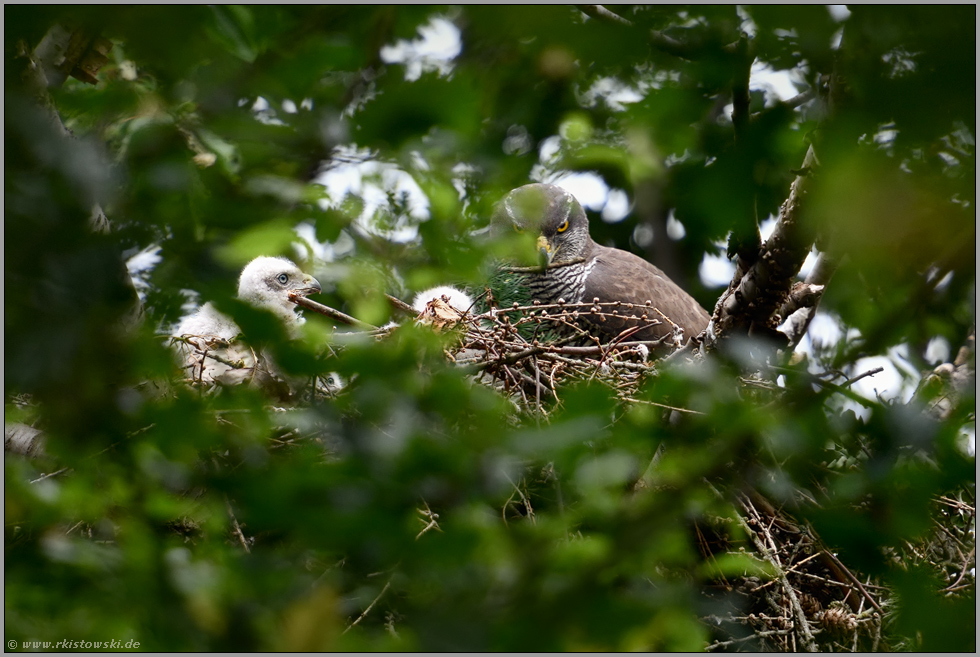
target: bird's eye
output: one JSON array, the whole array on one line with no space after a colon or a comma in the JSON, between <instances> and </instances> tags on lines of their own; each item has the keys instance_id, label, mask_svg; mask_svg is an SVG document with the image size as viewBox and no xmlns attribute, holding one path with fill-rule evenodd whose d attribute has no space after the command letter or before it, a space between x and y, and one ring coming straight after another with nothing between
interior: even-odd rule
<instances>
[{"instance_id":1,"label":"bird's eye","mask_svg":"<svg viewBox=\"0 0 980 657\"><path fill-rule=\"evenodd\" d=\"M289 278L287 274L283 273L282 273L278 275L277 279L280 284L284 285L288 282Z\"/></svg>"},{"instance_id":2,"label":"bird's eye","mask_svg":"<svg viewBox=\"0 0 980 657\"><path fill-rule=\"evenodd\" d=\"M567 219L562 222L562 224L557 228L557 232L560 233L564 232L569 227L569 223Z\"/></svg>"},{"instance_id":3,"label":"bird's eye","mask_svg":"<svg viewBox=\"0 0 980 657\"><path fill-rule=\"evenodd\" d=\"M514 230L518 233L523 233L524 231L522 227L515 223L514 225L513 223Z\"/></svg>"}]
</instances>

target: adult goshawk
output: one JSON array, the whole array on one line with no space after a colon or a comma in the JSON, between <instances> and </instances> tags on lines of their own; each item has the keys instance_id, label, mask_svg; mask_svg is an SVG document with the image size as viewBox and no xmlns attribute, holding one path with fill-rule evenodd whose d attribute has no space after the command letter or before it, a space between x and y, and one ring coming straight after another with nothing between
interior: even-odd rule
<instances>
[{"instance_id":1,"label":"adult goshawk","mask_svg":"<svg viewBox=\"0 0 980 657\"><path fill-rule=\"evenodd\" d=\"M699 334L708 324L709 315L695 300L654 265L629 252L596 244L590 237L588 219L584 209L572 195L558 186L547 184L530 184L511 191L500 204L494 216L494 225L511 225L518 230L531 230L537 235L537 246L549 266L528 276L531 298L542 303L555 303L561 300L567 303L621 302L614 315L612 308L602 307L602 317L585 309L579 311L579 318L584 319L590 332L608 340L623 336L628 340L656 340L673 333L673 327L656 310L683 329L684 341ZM623 330L642 327L625 337Z\"/></svg>"}]
</instances>

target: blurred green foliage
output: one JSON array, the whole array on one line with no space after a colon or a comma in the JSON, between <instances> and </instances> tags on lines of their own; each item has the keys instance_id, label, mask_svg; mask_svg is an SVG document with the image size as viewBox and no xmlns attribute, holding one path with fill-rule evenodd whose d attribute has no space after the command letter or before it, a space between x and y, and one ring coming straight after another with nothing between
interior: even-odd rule
<instances>
[{"instance_id":1,"label":"blurred green foliage","mask_svg":"<svg viewBox=\"0 0 980 657\"><path fill-rule=\"evenodd\" d=\"M649 256L635 231L672 215L686 228L683 239L658 242L677 255L676 275L708 309L720 293L699 280L698 266L739 221L747 198L760 219L777 212L811 142L820 160L803 211L821 249L844 260L820 306L858 332L812 355L810 370L855 373L857 359L904 344L919 369L929 340L940 336L956 351L975 325L975 6L857 8L840 21L819 7L614 7L632 26L603 21L562 6L64 7L5 6L5 421L35 422L46 433L45 458L5 458L5 635L7 639L137 639L150 650L425 650L430 651L701 650L713 634L698 618L713 612L700 592L710 581L765 570L761 561L733 556L705 561L691 528L735 513L725 493L754 487L811 524L848 565L894 588L899 607L882 645L938 650L975 650L975 587L938 601L944 581L930 567L909 567L889 556L929 534L934 497L975 487L975 460L960 445L974 425L975 385L941 421L902 399L869 401L861 419L798 364L782 371L786 389L775 392L741 386L745 372L771 369L739 352L690 367L665 368L641 390L641 400L697 411L672 420L658 405L624 405L602 384L582 382L562 389L546 417L522 410L445 360L448 337L405 325L386 341L338 341L325 318L309 316L303 341L288 342L275 322L231 299L241 264L257 254L293 256L294 227L306 222L333 250L302 263L324 283L323 302L380 325L388 319L383 292L403 296L438 282L480 283L491 252L472 232L487 226L493 204L509 189L560 170L594 172L627 195L634 211L624 221L606 222L590 211L594 239ZM285 371L299 375L338 372L349 384L337 398L283 409L245 385L207 397L182 385L162 335L182 314L183 290L194 290L234 316L254 345L268 345ZM27 83L28 53L55 22L100 33L115 44L95 87L71 79L50 91L53 106L75 138L64 137ZM754 89L753 116L737 150L728 105L737 62L725 48L745 30L758 61L792 72L818 99L793 109ZM416 42L437 17L459 30L460 52L437 65L386 60L384 47ZM372 201L361 187L338 199L317 183L316 173L365 160L386 165L370 174L387 193L370 220L359 218ZM162 248L145 290L145 321L134 330L121 325L135 298L123 270L123 259L154 243ZM394 168L411 176L429 204L420 214L383 172ZM681 58L655 46L651 30L691 45L693 54ZM99 235L87 225L95 202L105 210L114 230ZM645 491L633 490L661 442L667 448ZM835 69L843 89L839 102L827 103L827 78ZM609 90L625 88L636 97L620 104ZM800 490L820 503L798 507Z\"/></svg>"}]
</instances>

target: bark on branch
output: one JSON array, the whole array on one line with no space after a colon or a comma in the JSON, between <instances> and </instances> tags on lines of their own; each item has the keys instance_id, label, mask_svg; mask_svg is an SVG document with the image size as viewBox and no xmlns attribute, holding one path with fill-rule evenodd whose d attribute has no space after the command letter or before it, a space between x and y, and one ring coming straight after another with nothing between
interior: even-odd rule
<instances>
[{"instance_id":1,"label":"bark on branch","mask_svg":"<svg viewBox=\"0 0 980 657\"><path fill-rule=\"evenodd\" d=\"M301 307L318 313L345 324L364 330L376 330L377 327L345 314L337 310L306 298L306 297L291 292L288 296L290 301Z\"/></svg>"},{"instance_id":2,"label":"bark on branch","mask_svg":"<svg viewBox=\"0 0 980 657\"><path fill-rule=\"evenodd\" d=\"M773 233L760 250L760 257L745 271L739 266L729 287L719 300L704 335L703 343L706 350L714 349L720 339L734 332L773 331L778 324L777 313L789 297L793 282L813 244L813 236L803 227L800 216L806 195L811 172L818 164L812 145L806 155L801 172L792 183L789 196L781 206L779 219Z\"/></svg>"}]
</instances>

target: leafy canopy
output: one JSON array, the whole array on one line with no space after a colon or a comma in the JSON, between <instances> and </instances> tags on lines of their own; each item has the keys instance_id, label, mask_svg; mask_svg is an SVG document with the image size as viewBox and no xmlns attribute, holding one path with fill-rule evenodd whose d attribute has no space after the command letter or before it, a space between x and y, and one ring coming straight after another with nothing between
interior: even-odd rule
<instances>
[{"instance_id":1,"label":"leafy canopy","mask_svg":"<svg viewBox=\"0 0 980 657\"><path fill-rule=\"evenodd\" d=\"M630 25L560 6L187 7L6 6L5 12L5 419L44 429L45 458L5 458L6 638L134 638L152 650L699 650L719 636L708 622L720 599L703 594L728 578L772 575L766 562L733 549L712 554L697 538L708 525L735 544L746 539L730 495L753 487L809 523L845 564L896 592L881 646L963 651L975 647L974 574L952 598L935 593L962 575L905 553L932 531L937 495L973 494L975 460L962 449L963 431L973 431L975 386L939 421L905 398L868 399L815 384L814 372L862 373L859 358L902 352L915 370L926 369L930 340L956 351L975 325L975 7L856 7L843 19L820 7L614 7ZM302 341L288 342L274 321L233 301L237 270L256 254L291 256L320 278L324 303L377 325L389 320L386 292L402 298L435 283L481 284L491 258L513 248L475 238L506 191L530 181L590 171L609 193L588 207L595 240L650 257L710 309L722 290L698 276L702 261L779 209L811 143L819 157L801 215L819 248L841 262L820 306L844 337L828 345L809 337L810 359L775 371L737 347L697 366L662 368L628 404L595 380L564 386L546 416L524 410L445 360L449 337L406 324L388 340L339 343L327 319L309 315ZM187 289L216 302L291 375L337 373L350 385L336 398L282 409L247 385L205 396L181 383L163 334L186 312ZM41 95L30 83L30 54L55 22L114 44L94 86L70 78ZM747 86L747 122L735 131L732 90L752 60L790 77L815 99L794 108L755 82ZM146 318L136 329L119 328L134 299L121 263L154 244L160 259L138 276ZM425 55L423 35L437 30L459 40L442 58ZM87 222L97 202L113 224L110 233L93 232ZM634 490L660 444L666 449L643 490ZM686 410L680 419L645 401ZM755 388L743 382L752 371L765 373ZM297 225L310 238L297 254ZM66 138L50 111L74 134Z\"/></svg>"}]
</instances>

